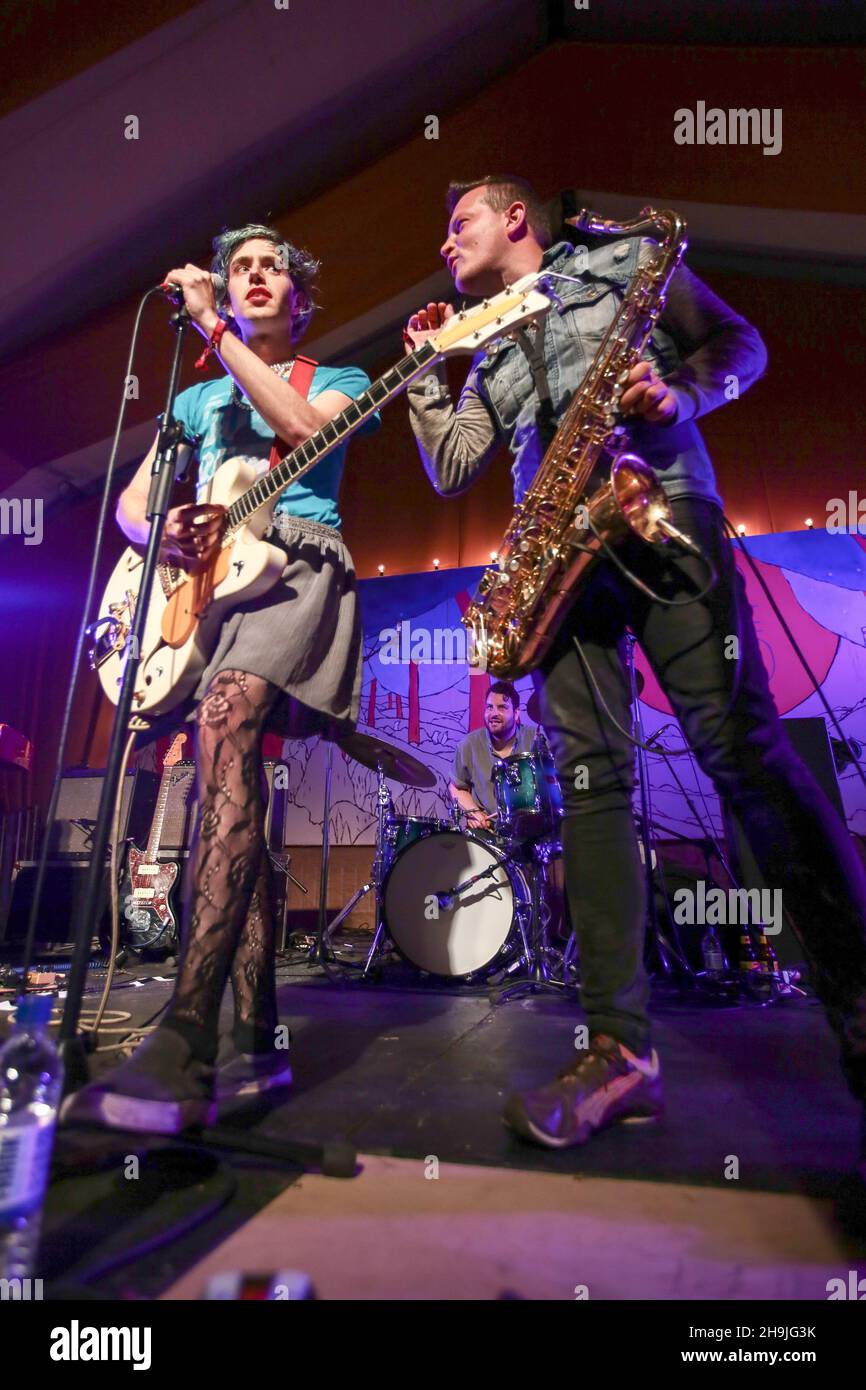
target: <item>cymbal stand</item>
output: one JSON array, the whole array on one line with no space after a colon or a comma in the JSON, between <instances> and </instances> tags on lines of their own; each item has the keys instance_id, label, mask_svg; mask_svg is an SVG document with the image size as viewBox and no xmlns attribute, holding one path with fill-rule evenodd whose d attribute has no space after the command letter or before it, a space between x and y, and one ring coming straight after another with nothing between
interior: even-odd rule
<instances>
[{"instance_id":1,"label":"cymbal stand","mask_svg":"<svg viewBox=\"0 0 866 1390\"><path fill-rule=\"evenodd\" d=\"M334 932L368 893L374 893L376 927L373 939L362 970L362 977L367 978L375 959L381 948L381 941L384 931L384 923L382 911L382 889L387 868L386 829L393 810L393 801L386 783L382 766L380 762L377 766L377 809L375 854L369 880L358 889L330 924L326 924L326 915L320 908L319 932L315 952L311 957L324 966L326 962L340 964L343 968L358 969L337 961L330 942Z\"/></svg>"}]
</instances>

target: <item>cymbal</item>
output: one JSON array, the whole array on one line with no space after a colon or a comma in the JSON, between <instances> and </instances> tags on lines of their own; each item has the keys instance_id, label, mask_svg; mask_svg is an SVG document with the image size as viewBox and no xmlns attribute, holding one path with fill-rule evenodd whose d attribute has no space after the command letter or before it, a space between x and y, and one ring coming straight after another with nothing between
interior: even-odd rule
<instances>
[{"instance_id":1,"label":"cymbal","mask_svg":"<svg viewBox=\"0 0 866 1390\"><path fill-rule=\"evenodd\" d=\"M375 770L381 765L384 776L399 781L406 785L422 788L435 787L437 779L435 773L417 759L400 748L375 737L357 731L337 741L338 747L350 757L368 768Z\"/></svg>"}]
</instances>

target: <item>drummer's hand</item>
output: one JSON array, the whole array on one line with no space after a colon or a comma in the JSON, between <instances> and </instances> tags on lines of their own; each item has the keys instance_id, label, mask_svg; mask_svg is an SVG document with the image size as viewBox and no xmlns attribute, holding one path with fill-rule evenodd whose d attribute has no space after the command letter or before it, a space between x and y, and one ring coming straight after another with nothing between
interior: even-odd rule
<instances>
[{"instance_id":1,"label":"drummer's hand","mask_svg":"<svg viewBox=\"0 0 866 1390\"><path fill-rule=\"evenodd\" d=\"M467 818L467 826L470 828L478 828L488 830L491 828L491 816L479 809L468 813Z\"/></svg>"}]
</instances>

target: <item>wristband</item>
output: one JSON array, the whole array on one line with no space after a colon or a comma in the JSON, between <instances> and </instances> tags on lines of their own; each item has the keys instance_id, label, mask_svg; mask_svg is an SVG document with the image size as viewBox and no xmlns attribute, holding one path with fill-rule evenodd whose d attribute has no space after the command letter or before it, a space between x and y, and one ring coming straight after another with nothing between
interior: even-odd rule
<instances>
[{"instance_id":1,"label":"wristband","mask_svg":"<svg viewBox=\"0 0 866 1390\"><path fill-rule=\"evenodd\" d=\"M204 351L195 363L195 369L200 370L205 368L208 359L211 354L218 351L220 342L227 325L225 320L219 319L212 331L206 347Z\"/></svg>"}]
</instances>

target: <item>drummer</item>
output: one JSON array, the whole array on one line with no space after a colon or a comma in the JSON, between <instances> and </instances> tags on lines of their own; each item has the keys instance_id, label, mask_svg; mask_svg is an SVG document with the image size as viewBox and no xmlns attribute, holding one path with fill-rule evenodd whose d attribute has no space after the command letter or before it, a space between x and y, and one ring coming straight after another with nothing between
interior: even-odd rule
<instances>
[{"instance_id":1,"label":"drummer","mask_svg":"<svg viewBox=\"0 0 866 1390\"><path fill-rule=\"evenodd\" d=\"M450 793L466 816L467 827L493 831L497 808L493 772L496 760L507 758L513 754L532 752L537 729L534 724L520 721L520 698L513 685L505 681L497 681L488 688L483 726L470 732L456 748L454 774L449 786Z\"/></svg>"}]
</instances>

